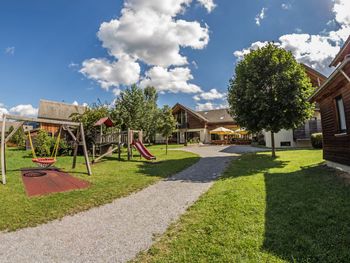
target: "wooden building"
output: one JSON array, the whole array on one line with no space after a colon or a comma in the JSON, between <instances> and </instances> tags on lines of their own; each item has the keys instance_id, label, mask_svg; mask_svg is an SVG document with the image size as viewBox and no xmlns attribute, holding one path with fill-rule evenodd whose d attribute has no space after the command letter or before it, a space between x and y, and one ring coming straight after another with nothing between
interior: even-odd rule
<instances>
[{"instance_id":1,"label":"wooden building","mask_svg":"<svg viewBox=\"0 0 350 263\"><path fill-rule=\"evenodd\" d=\"M60 121L72 121L72 114L77 113L81 114L85 112L86 108L85 106L76 105L59 102L44 100L40 100L38 115L38 118ZM59 125L55 124L47 123L41 123L39 128L48 132L48 133L55 134L59 131Z\"/></svg>"},{"instance_id":2,"label":"wooden building","mask_svg":"<svg viewBox=\"0 0 350 263\"><path fill-rule=\"evenodd\" d=\"M317 102L319 106L322 120L323 138L323 150L324 158L327 162L329 166L341 169L350 172L350 36L343 47L333 61L330 66L337 67L324 84L318 89L316 91L311 98L311 101Z\"/></svg>"},{"instance_id":3,"label":"wooden building","mask_svg":"<svg viewBox=\"0 0 350 263\"><path fill-rule=\"evenodd\" d=\"M219 127L223 127L232 130L236 130L240 128L235 122L231 115L229 114L227 109L223 109L203 111L195 111L181 104L177 103L173 108L173 113L176 120L178 124L176 133L173 134L172 142L178 143L182 143L193 140L195 142L207 143L211 143L217 141L223 140L223 138L219 138L209 132Z\"/></svg>"}]
</instances>

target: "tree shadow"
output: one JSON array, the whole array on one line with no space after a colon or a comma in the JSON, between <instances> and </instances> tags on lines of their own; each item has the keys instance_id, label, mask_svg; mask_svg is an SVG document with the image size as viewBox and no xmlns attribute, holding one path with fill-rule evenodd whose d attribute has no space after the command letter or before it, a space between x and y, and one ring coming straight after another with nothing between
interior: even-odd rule
<instances>
[{"instance_id":1,"label":"tree shadow","mask_svg":"<svg viewBox=\"0 0 350 263\"><path fill-rule=\"evenodd\" d=\"M281 258L291 262L350 262L350 194L349 187L334 177L329 175L329 171L319 164L315 166L304 167L300 170L288 173L270 173L266 172L264 176L266 189L265 235L263 248Z\"/></svg>"}]
</instances>

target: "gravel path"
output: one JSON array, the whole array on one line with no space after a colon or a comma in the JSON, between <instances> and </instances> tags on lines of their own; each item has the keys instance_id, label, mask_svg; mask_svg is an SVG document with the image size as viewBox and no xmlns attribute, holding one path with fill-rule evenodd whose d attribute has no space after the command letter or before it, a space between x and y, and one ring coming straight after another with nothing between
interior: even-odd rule
<instances>
[{"instance_id":1,"label":"gravel path","mask_svg":"<svg viewBox=\"0 0 350 263\"><path fill-rule=\"evenodd\" d=\"M209 189L213 182L224 169L232 158L243 152L253 151L250 147L238 147L233 150L229 147L216 146L206 147L189 147L184 150L197 153L203 157L196 164L168 179L159 182L141 191L124 198L120 198L109 204L84 212L32 228L23 229L15 232L0 234L0 262L125 262L134 258L140 251L148 249L152 244L154 236L162 234L170 224L179 218L201 195Z\"/></svg>"}]
</instances>

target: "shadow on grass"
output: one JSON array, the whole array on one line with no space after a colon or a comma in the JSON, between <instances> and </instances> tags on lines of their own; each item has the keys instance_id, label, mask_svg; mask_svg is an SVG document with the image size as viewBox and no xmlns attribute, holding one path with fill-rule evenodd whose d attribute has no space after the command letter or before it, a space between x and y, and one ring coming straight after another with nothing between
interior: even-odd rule
<instances>
[{"instance_id":1,"label":"shadow on grass","mask_svg":"<svg viewBox=\"0 0 350 263\"><path fill-rule=\"evenodd\" d=\"M350 189L341 182L333 177L329 175L329 170L319 165L316 166L304 167L300 170L289 173L265 173L266 197L265 236L263 247L266 250L290 262L350 262Z\"/></svg>"}]
</instances>

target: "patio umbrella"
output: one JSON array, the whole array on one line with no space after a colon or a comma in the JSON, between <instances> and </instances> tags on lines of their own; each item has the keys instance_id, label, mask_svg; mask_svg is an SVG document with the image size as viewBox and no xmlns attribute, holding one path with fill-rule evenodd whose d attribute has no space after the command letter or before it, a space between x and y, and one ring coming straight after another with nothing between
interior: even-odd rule
<instances>
[{"instance_id":1,"label":"patio umbrella","mask_svg":"<svg viewBox=\"0 0 350 263\"><path fill-rule=\"evenodd\" d=\"M215 129L211 131L210 130L210 134L226 135L234 134L235 133L231 130L223 127L220 127Z\"/></svg>"},{"instance_id":2,"label":"patio umbrella","mask_svg":"<svg viewBox=\"0 0 350 263\"><path fill-rule=\"evenodd\" d=\"M250 132L246 131L246 129L245 128L241 128L235 131L235 132L240 134L242 135L246 135Z\"/></svg>"}]
</instances>

